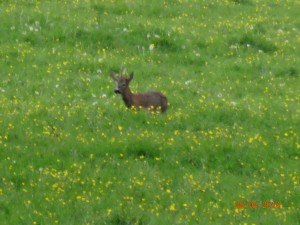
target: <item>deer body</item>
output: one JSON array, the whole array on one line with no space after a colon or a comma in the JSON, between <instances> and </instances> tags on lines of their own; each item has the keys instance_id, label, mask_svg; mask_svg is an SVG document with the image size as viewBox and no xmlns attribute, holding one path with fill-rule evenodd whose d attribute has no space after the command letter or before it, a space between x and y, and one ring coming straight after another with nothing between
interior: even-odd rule
<instances>
[{"instance_id":1,"label":"deer body","mask_svg":"<svg viewBox=\"0 0 300 225\"><path fill-rule=\"evenodd\" d=\"M133 73L132 72L128 78L127 78L123 76L117 76L117 74L113 73L111 74L112 78L116 81L116 87L114 91L116 94L120 94L126 106L129 108L133 107L138 108L142 108L155 111L161 110L159 111L164 112L167 110L167 98L162 93L158 92L149 92L133 94L129 88L129 84L133 77Z\"/></svg>"}]
</instances>

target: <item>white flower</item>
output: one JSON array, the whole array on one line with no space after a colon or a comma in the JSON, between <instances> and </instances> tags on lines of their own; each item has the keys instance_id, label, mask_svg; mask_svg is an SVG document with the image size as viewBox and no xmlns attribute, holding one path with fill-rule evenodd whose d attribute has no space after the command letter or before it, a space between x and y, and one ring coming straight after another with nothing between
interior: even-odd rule
<instances>
[{"instance_id":1,"label":"white flower","mask_svg":"<svg viewBox=\"0 0 300 225\"><path fill-rule=\"evenodd\" d=\"M237 104L237 102L233 101L229 102L234 106L238 105Z\"/></svg>"},{"instance_id":2,"label":"white flower","mask_svg":"<svg viewBox=\"0 0 300 225\"><path fill-rule=\"evenodd\" d=\"M154 49L155 45L154 44L150 44L149 49L149 50L151 53Z\"/></svg>"},{"instance_id":3,"label":"white flower","mask_svg":"<svg viewBox=\"0 0 300 225\"><path fill-rule=\"evenodd\" d=\"M187 85L193 82L191 81L193 80L187 80L186 82L185 80L185 85Z\"/></svg>"}]
</instances>

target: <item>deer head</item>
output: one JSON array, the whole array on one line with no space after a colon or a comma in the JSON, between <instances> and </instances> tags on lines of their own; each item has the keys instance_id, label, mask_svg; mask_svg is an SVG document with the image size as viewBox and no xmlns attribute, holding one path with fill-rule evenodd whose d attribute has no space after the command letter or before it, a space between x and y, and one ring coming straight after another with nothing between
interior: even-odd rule
<instances>
[{"instance_id":1,"label":"deer head","mask_svg":"<svg viewBox=\"0 0 300 225\"><path fill-rule=\"evenodd\" d=\"M122 94L120 95L124 94L129 85L130 82L133 78L133 73L130 74L129 77L126 77L122 75L121 76L113 72L111 74L112 79L116 82L116 86L114 90L115 93L118 94Z\"/></svg>"}]
</instances>

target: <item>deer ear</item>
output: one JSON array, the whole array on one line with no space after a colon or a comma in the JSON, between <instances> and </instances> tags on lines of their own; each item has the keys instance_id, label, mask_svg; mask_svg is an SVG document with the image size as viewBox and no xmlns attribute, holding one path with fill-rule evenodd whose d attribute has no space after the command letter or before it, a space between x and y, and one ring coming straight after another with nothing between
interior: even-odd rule
<instances>
[{"instance_id":1,"label":"deer ear","mask_svg":"<svg viewBox=\"0 0 300 225\"><path fill-rule=\"evenodd\" d=\"M116 73L115 72L111 72L110 75L112 78L112 79L116 81L117 80L116 75Z\"/></svg>"},{"instance_id":2,"label":"deer ear","mask_svg":"<svg viewBox=\"0 0 300 225\"><path fill-rule=\"evenodd\" d=\"M132 72L129 76L129 81L131 81L133 79L134 73Z\"/></svg>"}]
</instances>

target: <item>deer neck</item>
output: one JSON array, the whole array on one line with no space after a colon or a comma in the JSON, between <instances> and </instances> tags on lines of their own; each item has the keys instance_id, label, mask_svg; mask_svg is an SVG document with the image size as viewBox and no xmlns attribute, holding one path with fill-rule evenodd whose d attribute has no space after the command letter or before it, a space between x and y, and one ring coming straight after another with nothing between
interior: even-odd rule
<instances>
[{"instance_id":1,"label":"deer neck","mask_svg":"<svg viewBox=\"0 0 300 225\"><path fill-rule=\"evenodd\" d=\"M133 104L133 95L129 87L124 91L123 95L122 93L122 98L125 104L128 108L132 106Z\"/></svg>"}]
</instances>

